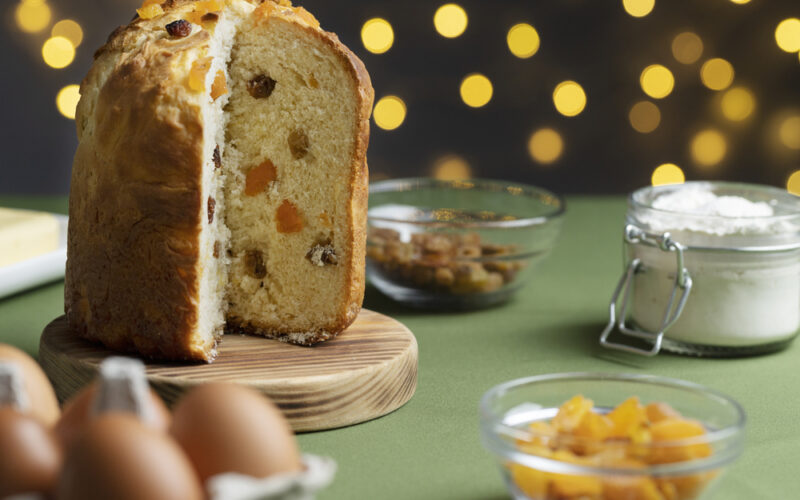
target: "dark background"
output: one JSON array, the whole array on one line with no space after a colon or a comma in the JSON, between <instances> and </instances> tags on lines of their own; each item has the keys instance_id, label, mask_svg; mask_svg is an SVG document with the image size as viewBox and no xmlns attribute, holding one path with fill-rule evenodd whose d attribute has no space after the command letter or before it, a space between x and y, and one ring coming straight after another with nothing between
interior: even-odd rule
<instances>
[{"instance_id":1,"label":"dark background","mask_svg":"<svg viewBox=\"0 0 800 500\"><path fill-rule=\"evenodd\" d=\"M688 179L723 179L785 186L790 173L800 169L800 149L793 149L778 140L778 123L787 116L800 115L800 58L777 47L773 33L780 20L800 16L798 0L756 0L740 6L728 0L657 0L653 12L640 19L626 14L620 0L459 1L469 16L469 25L462 36L449 40L436 33L432 20L435 9L445 2L372 0L349 1L307 0L296 2L312 12L365 62L373 81L377 98L394 93L405 101L408 111L404 124L391 132L373 126L369 157L372 178L432 175L437 159L454 154L466 160L474 177L502 178L540 185L564 193L623 193L649 183L653 168L668 161L680 166ZM85 33L74 62L63 70L46 66L39 52L51 29L35 34L21 32L13 18L19 0L3 0L0 60L0 94L5 112L1 137L0 194L67 194L72 156L76 146L74 122L62 116L55 107L55 95L64 85L79 83L91 63L93 54L113 28L130 20L140 0L49 0L54 22L65 17L79 21ZM699 77L700 64L714 56L731 61L737 73L733 84L747 86L756 98L755 113L742 123L728 122L719 111L719 94L703 86ZM639 73L654 62L667 66L675 74L675 89L666 99L653 100L661 110L661 125L649 135L634 131L627 117L632 104L647 98L639 84ZM694 163L688 147L695 133L712 126L727 138L727 154L720 163L706 168ZM556 128L565 142L563 155L552 165L539 165L528 156L527 142L532 131L545 126ZM551 92L563 79L579 81L589 98L585 111L570 119L555 111ZM395 32L394 46L380 56L366 51L359 36L362 24L374 16L389 20ZM542 39L539 51L530 60L513 57L505 42L509 27L523 21L534 25ZM494 85L494 97L485 107L473 109L461 102L458 88L463 77L476 71L487 75ZM689 30L703 38L704 52L698 63L683 65L674 60L670 47L675 34Z\"/></svg>"}]
</instances>

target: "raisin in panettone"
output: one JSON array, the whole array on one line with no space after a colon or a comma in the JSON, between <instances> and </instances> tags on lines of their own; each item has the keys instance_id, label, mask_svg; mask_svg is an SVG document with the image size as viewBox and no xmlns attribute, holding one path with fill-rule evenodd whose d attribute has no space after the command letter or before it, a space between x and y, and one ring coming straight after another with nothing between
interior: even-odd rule
<instances>
[{"instance_id":1,"label":"raisin in panettone","mask_svg":"<svg viewBox=\"0 0 800 500\"><path fill-rule=\"evenodd\" d=\"M288 1L226 0L146 0L133 22L113 32L82 84L76 119L79 142L72 173L65 307L70 327L81 336L113 348L164 359L212 360L223 331L263 335L300 344L311 344L334 337L356 318L363 298L367 177L366 152L373 93L364 65L332 34L321 30L315 18L301 7L292 7Z\"/></svg>"}]
</instances>

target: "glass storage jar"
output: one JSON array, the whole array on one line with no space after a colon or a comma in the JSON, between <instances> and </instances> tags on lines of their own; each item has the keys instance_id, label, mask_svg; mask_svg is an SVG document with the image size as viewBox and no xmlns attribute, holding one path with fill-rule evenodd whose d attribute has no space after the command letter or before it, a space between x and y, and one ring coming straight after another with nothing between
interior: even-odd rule
<instances>
[{"instance_id":1,"label":"glass storage jar","mask_svg":"<svg viewBox=\"0 0 800 500\"><path fill-rule=\"evenodd\" d=\"M777 350L787 345L800 332L800 198L780 189L766 186L718 182L692 182L684 184L642 188L629 196L624 235L625 271L613 295L609 308L609 322L601 337L601 344L607 347L647 355L655 355L661 349L684 354L718 357L757 354ZM757 204L772 214L701 215L688 210L658 207L657 199L674 194L679 190L706 191L726 201ZM648 349L609 339L614 329L624 335L645 339Z\"/></svg>"}]
</instances>

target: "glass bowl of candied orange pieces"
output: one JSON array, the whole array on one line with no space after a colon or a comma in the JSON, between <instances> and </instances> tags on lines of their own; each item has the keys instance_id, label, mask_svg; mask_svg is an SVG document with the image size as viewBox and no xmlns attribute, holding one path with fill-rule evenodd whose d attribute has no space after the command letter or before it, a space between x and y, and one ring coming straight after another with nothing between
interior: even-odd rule
<instances>
[{"instance_id":1,"label":"glass bowl of candied orange pieces","mask_svg":"<svg viewBox=\"0 0 800 500\"><path fill-rule=\"evenodd\" d=\"M745 413L736 401L711 389L689 382L648 375L626 374L567 373L535 376L510 381L489 389L480 402L481 436L484 446L495 455L508 488L515 499L551 500L690 500L707 498L727 466L741 454L744 440Z\"/></svg>"}]
</instances>

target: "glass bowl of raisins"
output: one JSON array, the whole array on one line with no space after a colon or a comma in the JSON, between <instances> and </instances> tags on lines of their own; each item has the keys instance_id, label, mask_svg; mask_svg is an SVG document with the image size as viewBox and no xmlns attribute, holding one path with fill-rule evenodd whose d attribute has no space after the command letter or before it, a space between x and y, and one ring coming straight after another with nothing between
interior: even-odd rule
<instances>
[{"instance_id":1,"label":"glass bowl of raisins","mask_svg":"<svg viewBox=\"0 0 800 500\"><path fill-rule=\"evenodd\" d=\"M498 304L508 300L526 283L535 267L552 249L560 232L565 206L563 198L542 188L504 181L482 180L445 181L428 178L412 178L376 182L370 185L367 242L367 276L375 287L390 298L410 306L431 309L474 309Z\"/></svg>"},{"instance_id":2,"label":"glass bowl of raisins","mask_svg":"<svg viewBox=\"0 0 800 500\"><path fill-rule=\"evenodd\" d=\"M745 412L736 401L707 387L676 379L640 374L563 373L539 375L505 382L487 391L480 402L480 433L484 447L493 454L508 489L515 500L618 500L641 499L664 500L698 500L710 497L727 467L740 456L744 445Z\"/></svg>"}]
</instances>

